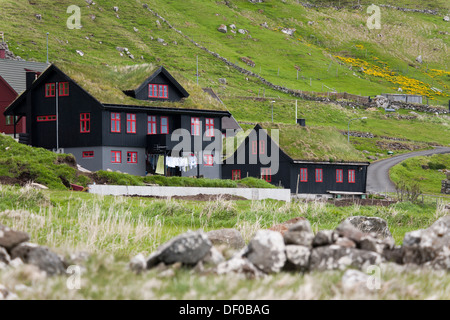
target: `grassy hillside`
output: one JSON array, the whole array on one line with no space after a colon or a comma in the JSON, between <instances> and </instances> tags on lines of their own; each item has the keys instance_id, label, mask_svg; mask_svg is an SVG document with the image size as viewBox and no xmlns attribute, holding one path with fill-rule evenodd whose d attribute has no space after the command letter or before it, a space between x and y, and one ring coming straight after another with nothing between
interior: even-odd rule
<instances>
[{"instance_id":1,"label":"grassy hillside","mask_svg":"<svg viewBox=\"0 0 450 320\"><path fill-rule=\"evenodd\" d=\"M441 170L446 169L450 169L450 155L443 155L439 154L437 155L416 157L406 160L395 166L390 171L390 176L394 183L404 182L408 185L416 183L418 184L422 192L436 194L440 194L441 190L441 181L446 179L446 174Z\"/></svg>"},{"instance_id":2,"label":"grassy hillside","mask_svg":"<svg viewBox=\"0 0 450 320\"><path fill-rule=\"evenodd\" d=\"M397 2L386 0L382 3L401 7L438 10L436 15L417 12L406 12L381 6L382 30L369 30L366 25L368 1L360 1L362 8L354 8L352 1L342 1L340 10L329 6L330 1L311 1L317 8L307 8L292 0L281 1L269 0L255 5L245 0L217 1L208 0L164 1L159 0L103 1L90 6L83 0L69 1L34 0L31 5L27 0L1 0L0 26L11 49L23 58L45 61L46 32L49 32L50 60L68 68L68 73L79 81L89 83L83 76L106 79L102 85L121 83L120 88L128 88L137 79L145 78L144 71L163 64L192 93L185 106L193 109L205 104L220 108L227 108L238 121L255 123L270 121L272 103L275 123L295 123L295 101L291 96L266 86L257 78L244 75L186 39L183 35L234 63L260 75L274 84L305 91L345 91L368 96L386 92L395 92L400 87L406 92L428 95L431 104L448 105L450 79L448 54L449 38L448 23L441 18L450 11L447 1L428 3L405 1ZM393 117L385 114L383 109L363 111L358 109L344 108L332 103L327 104L298 100L298 117L306 118L307 125L332 126L345 131L349 118L368 117L367 121L353 121L350 130L369 132L379 137L372 139L351 138L357 149L370 151L371 155L392 150L392 143L383 137L405 139L397 152L428 148L432 144L447 145L450 127L449 116L436 116L421 113L416 117L408 117L409 112L403 110ZM76 4L81 8L81 29L67 29L67 6ZM213 88L224 102L226 107L219 106L199 88L208 86ZM170 22L181 34L172 29L152 12L158 13ZM230 24L235 24L237 29L247 30L247 34L231 33ZM227 24L229 32L225 34L217 31L219 24ZM292 37L281 32L282 28L296 28ZM250 59L256 64L252 68L241 61L242 56ZM199 86L196 85L196 57L199 61ZM116 48L127 48L134 59ZM101 95L108 96L103 90L93 88ZM423 63L415 61L418 55L422 55ZM226 78L226 84L219 83L219 78ZM42 20L36 19L35 14L41 14ZM80 50L85 54L81 57L76 50ZM114 11L113 6L118 6L118 12ZM136 64L142 65L134 70Z\"/></svg>"},{"instance_id":3,"label":"grassy hillside","mask_svg":"<svg viewBox=\"0 0 450 320\"><path fill-rule=\"evenodd\" d=\"M220 1L205 0L167 1L156 0L104 1L88 6L84 0L69 1L34 0L32 5L26 0L1 0L1 27L13 51L25 58L45 61L45 33L50 31L50 61L75 61L88 64L128 64L135 63L125 53L122 57L116 47L127 47L136 60L148 63L162 64L171 69L181 71L188 80L195 81L197 55L200 63L200 85L221 89L223 94L254 95L262 85L253 79L246 80L244 76L231 69L211 55L199 49L143 7L144 2L151 9L164 17L176 28L202 45L228 59L259 74L271 82L291 88L312 91L327 91L327 87L356 94L369 95L395 91L400 87L410 93L428 94L433 103L444 104L448 99L449 74L448 69L448 24L441 18L449 9L445 2L438 2L432 6L440 12L436 15L400 11L385 7L381 8L382 30L369 30L366 26L368 15L366 5L358 9L348 6L339 10L332 8L306 8L294 0L268 0L259 4L253 4L246 0ZM70 14L66 12L68 5L78 5L81 9L81 29L69 30L65 24ZM219 33L216 28L221 24L235 24L237 28L248 30L247 34ZM241 62L240 57L246 57L255 62L255 67L250 67ZM282 33L282 28L296 28L292 37ZM227 78L228 84L222 89L217 80L220 76ZM414 59L421 54L424 61L420 64ZM76 50L83 50L84 56L77 55ZM42 19L38 20L34 14L42 14ZM164 44L157 42L157 38L164 39ZM117 14L113 9L114 5L119 7ZM443 91L432 91L432 86ZM300 70L298 81L296 65ZM416 6L421 7L422 3L417 1ZM267 28L259 25L267 22Z\"/></svg>"}]
</instances>

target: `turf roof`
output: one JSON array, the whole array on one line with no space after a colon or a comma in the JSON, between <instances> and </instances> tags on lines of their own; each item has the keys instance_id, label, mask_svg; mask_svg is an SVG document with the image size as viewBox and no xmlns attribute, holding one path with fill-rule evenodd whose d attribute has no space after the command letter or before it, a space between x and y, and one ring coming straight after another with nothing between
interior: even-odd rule
<instances>
[{"instance_id":1,"label":"turf roof","mask_svg":"<svg viewBox=\"0 0 450 320\"><path fill-rule=\"evenodd\" d=\"M367 162L363 154L348 143L347 138L339 132L336 128L330 127L314 127L308 126L304 127L294 124L262 123L259 125L271 135L273 129L279 129L279 145L282 150L294 160L311 160L315 161L346 162L358 161Z\"/></svg>"},{"instance_id":2,"label":"turf roof","mask_svg":"<svg viewBox=\"0 0 450 320\"><path fill-rule=\"evenodd\" d=\"M217 102L196 85L177 72L168 70L170 73L191 96L179 102L159 101L151 101L139 100L126 95L123 91L136 89L160 67L152 64L141 64L129 66L89 66L59 62L54 65L67 75L85 90L99 101L104 104L132 105L132 106L173 108L188 109L199 109L208 110L227 111L225 107Z\"/></svg>"},{"instance_id":3,"label":"turf roof","mask_svg":"<svg viewBox=\"0 0 450 320\"><path fill-rule=\"evenodd\" d=\"M368 162L363 154L348 143L347 138L339 132L336 128L330 127L314 127L308 126L304 127L294 124L266 123L257 124L262 127L271 137L273 133L272 129L279 129L279 148L294 160L315 161L344 162ZM244 141L245 137L242 135L248 135L252 130L248 130L237 138L239 142ZM227 152L227 157L231 155Z\"/></svg>"}]
</instances>

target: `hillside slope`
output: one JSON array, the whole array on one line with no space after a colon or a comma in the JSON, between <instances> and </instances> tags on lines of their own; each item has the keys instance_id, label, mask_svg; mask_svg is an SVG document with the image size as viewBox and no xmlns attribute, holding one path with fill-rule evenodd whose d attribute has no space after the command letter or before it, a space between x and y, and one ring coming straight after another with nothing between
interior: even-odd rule
<instances>
[{"instance_id":1,"label":"hillside slope","mask_svg":"<svg viewBox=\"0 0 450 320\"><path fill-rule=\"evenodd\" d=\"M221 56L260 75L275 84L295 89L312 91L335 90L364 95L374 95L384 92L394 92L400 87L405 92L427 95L435 103L444 104L447 100L450 74L448 70L448 23L441 18L450 10L445 2L437 2L434 7L438 14L426 14L418 12L406 12L386 7L381 8L382 30L367 29L367 6L354 7L352 2L341 1L344 7L338 10L332 7L307 8L295 1L266 0L262 3L253 4L246 0L220 1L205 0L167 1L156 0L102 1L89 6L85 0L63 0L57 2L46 0L0 0L2 6L0 25L12 50L23 58L45 60L45 33L49 31L50 61L75 61L88 64L131 64L137 61L159 64L182 72L186 78L195 81L197 55L199 57L200 71L199 84L219 89L221 94L254 95L262 85L254 79L248 80L213 56L200 49L153 14L157 13L162 16L184 35ZM66 23L71 14L66 12L70 4L81 8L81 29L68 29ZM134 57L134 61L116 49L126 47ZM256 64L252 68L241 61L242 56L251 60ZM220 77L228 79L226 90L217 82ZM229 26L226 34L216 31L221 24ZM282 32L283 27L297 30L290 36ZM230 24L236 25L236 33L231 33ZM415 61L420 54L423 63ZM84 56L77 54L77 50L83 51ZM38 13L42 18L35 18Z\"/></svg>"}]
</instances>

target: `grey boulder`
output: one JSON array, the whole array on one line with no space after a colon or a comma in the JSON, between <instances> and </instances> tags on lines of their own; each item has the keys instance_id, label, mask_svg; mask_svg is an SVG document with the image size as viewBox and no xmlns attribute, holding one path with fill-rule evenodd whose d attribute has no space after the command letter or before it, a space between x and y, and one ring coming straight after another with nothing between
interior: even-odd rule
<instances>
[{"instance_id":1,"label":"grey boulder","mask_svg":"<svg viewBox=\"0 0 450 320\"><path fill-rule=\"evenodd\" d=\"M431 266L444 267L449 271L449 267L446 262L446 261L450 260L450 214L441 218L434 223L427 229L422 229L406 233L403 242L403 261L405 264L410 263L421 265L426 263Z\"/></svg>"},{"instance_id":2,"label":"grey boulder","mask_svg":"<svg viewBox=\"0 0 450 320\"><path fill-rule=\"evenodd\" d=\"M308 220L300 220L288 228L288 229L284 234L284 240L285 244L302 245L302 246L311 247L313 242L314 236L313 232L312 232L310 224Z\"/></svg>"},{"instance_id":3,"label":"grey boulder","mask_svg":"<svg viewBox=\"0 0 450 320\"><path fill-rule=\"evenodd\" d=\"M249 244L245 255L251 263L255 265L257 268L266 273L275 273L280 272L286 262L285 245L283 237L279 232L268 230L259 230Z\"/></svg>"},{"instance_id":4,"label":"grey boulder","mask_svg":"<svg viewBox=\"0 0 450 320\"><path fill-rule=\"evenodd\" d=\"M362 232L366 234L370 234L378 239L393 239L392 235L388 227L387 221L381 218L377 217L354 216L346 219L349 222L355 227Z\"/></svg>"},{"instance_id":5,"label":"grey boulder","mask_svg":"<svg viewBox=\"0 0 450 320\"><path fill-rule=\"evenodd\" d=\"M378 253L352 248L347 248L334 245L326 246L314 248L312 251L310 259L310 271L340 270L346 269L347 267L351 267L359 269L363 269L371 265L379 265L382 261L382 257Z\"/></svg>"},{"instance_id":6,"label":"grey boulder","mask_svg":"<svg viewBox=\"0 0 450 320\"><path fill-rule=\"evenodd\" d=\"M30 238L28 234L24 232L20 231L15 231L5 226L1 225L0 226L0 247L4 247L5 249L9 251L19 244L30 240Z\"/></svg>"},{"instance_id":7,"label":"grey boulder","mask_svg":"<svg viewBox=\"0 0 450 320\"><path fill-rule=\"evenodd\" d=\"M245 246L245 242L241 234L238 230L234 229L222 229L218 230L213 230L207 233L209 239L213 245L225 245L230 248L235 249L241 249Z\"/></svg>"},{"instance_id":8,"label":"grey boulder","mask_svg":"<svg viewBox=\"0 0 450 320\"><path fill-rule=\"evenodd\" d=\"M333 244L336 242L339 236L337 232L333 230L320 230L322 231L318 231L313 240L313 247L325 246Z\"/></svg>"},{"instance_id":9,"label":"grey boulder","mask_svg":"<svg viewBox=\"0 0 450 320\"><path fill-rule=\"evenodd\" d=\"M51 251L46 247L40 246L30 243L22 243L14 248L11 252L11 258L13 259L20 258L24 263L33 265L37 266L40 270L45 271L49 276L55 275L66 274L66 269L65 265L63 261L58 255Z\"/></svg>"},{"instance_id":10,"label":"grey boulder","mask_svg":"<svg viewBox=\"0 0 450 320\"><path fill-rule=\"evenodd\" d=\"M287 260L283 270L290 271L307 271L309 267L309 263L311 252L310 248L304 246L296 245L286 245L286 256Z\"/></svg>"},{"instance_id":11,"label":"grey boulder","mask_svg":"<svg viewBox=\"0 0 450 320\"><path fill-rule=\"evenodd\" d=\"M147 260L147 268L151 268L162 262L167 265L173 264L179 262L185 265L189 265L193 266L203 259L210 250L212 246L211 242L203 231L189 231L170 240L158 248L156 252L152 253Z\"/></svg>"}]
</instances>

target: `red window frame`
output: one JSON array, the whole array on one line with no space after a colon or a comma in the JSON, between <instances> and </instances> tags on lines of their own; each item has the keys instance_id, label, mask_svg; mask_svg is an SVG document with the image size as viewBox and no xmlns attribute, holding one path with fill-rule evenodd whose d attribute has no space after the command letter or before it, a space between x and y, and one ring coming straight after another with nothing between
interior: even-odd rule
<instances>
[{"instance_id":1,"label":"red window frame","mask_svg":"<svg viewBox=\"0 0 450 320\"><path fill-rule=\"evenodd\" d=\"M166 85L159 85L158 90L158 98L167 99L168 99L168 86Z\"/></svg>"},{"instance_id":2,"label":"red window frame","mask_svg":"<svg viewBox=\"0 0 450 320\"><path fill-rule=\"evenodd\" d=\"M149 131L146 133L150 135L157 134L157 129L156 116L148 116L147 121L148 119L148 123L147 130Z\"/></svg>"},{"instance_id":3,"label":"red window frame","mask_svg":"<svg viewBox=\"0 0 450 320\"><path fill-rule=\"evenodd\" d=\"M348 182L351 183L356 183L356 177L355 170L348 170Z\"/></svg>"},{"instance_id":4,"label":"red window frame","mask_svg":"<svg viewBox=\"0 0 450 320\"><path fill-rule=\"evenodd\" d=\"M200 134L200 119L198 118L191 117L191 135L195 136L199 136Z\"/></svg>"},{"instance_id":5,"label":"red window frame","mask_svg":"<svg viewBox=\"0 0 450 320\"><path fill-rule=\"evenodd\" d=\"M308 169L306 168L300 168L300 182L308 182Z\"/></svg>"},{"instance_id":6,"label":"red window frame","mask_svg":"<svg viewBox=\"0 0 450 320\"><path fill-rule=\"evenodd\" d=\"M149 90L148 97L151 98L158 98L158 85L154 84L149 84Z\"/></svg>"},{"instance_id":7,"label":"red window frame","mask_svg":"<svg viewBox=\"0 0 450 320\"><path fill-rule=\"evenodd\" d=\"M257 155L257 153L258 141L252 141L252 155Z\"/></svg>"},{"instance_id":8,"label":"red window frame","mask_svg":"<svg viewBox=\"0 0 450 320\"><path fill-rule=\"evenodd\" d=\"M323 169L315 169L315 181L318 182L323 182Z\"/></svg>"},{"instance_id":9,"label":"red window frame","mask_svg":"<svg viewBox=\"0 0 450 320\"><path fill-rule=\"evenodd\" d=\"M121 131L121 120L120 113L111 113L111 132L120 133Z\"/></svg>"},{"instance_id":10,"label":"red window frame","mask_svg":"<svg viewBox=\"0 0 450 320\"><path fill-rule=\"evenodd\" d=\"M271 168L261 168L261 178L265 180L267 182L271 182L272 177L271 172Z\"/></svg>"},{"instance_id":11,"label":"red window frame","mask_svg":"<svg viewBox=\"0 0 450 320\"><path fill-rule=\"evenodd\" d=\"M81 113L80 116L80 133L90 133L90 113Z\"/></svg>"},{"instance_id":12,"label":"red window frame","mask_svg":"<svg viewBox=\"0 0 450 320\"><path fill-rule=\"evenodd\" d=\"M160 119L160 133L163 134L169 134L169 121L168 117L164 116L161 116ZM163 124L163 119L165 119L166 124Z\"/></svg>"},{"instance_id":13,"label":"red window frame","mask_svg":"<svg viewBox=\"0 0 450 320\"><path fill-rule=\"evenodd\" d=\"M45 86L45 97L54 97L56 96L56 92L55 87L56 87L55 83L46 83Z\"/></svg>"},{"instance_id":14,"label":"red window frame","mask_svg":"<svg viewBox=\"0 0 450 320\"><path fill-rule=\"evenodd\" d=\"M136 114L128 114L127 112L126 116L127 126L127 133L136 133Z\"/></svg>"},{"instance_id":15,"label":"red window frame","mask_svg":"<svg viewBox=\"0 0 450 320\"><path fill-rule=\"evenodd\" d=\"M37 122L49 122L56 121L56 115L47 115L43 116L37 116Z\"/></svg>"},{"instance_id":16,"label":"red window frame","mask_svg":"<svg viewBox=\"0 0 450 320\"><path fill-rule=\"evenodd\" d=\"M138 163L138 153L136 152L127 152L127 163L136 164Z\"/></svg>"},{"instance_id":17,"label":"red window frame","mask_svg":"<svg viewBox=\"0 0 450 320\"><path fill-rule=\"evenodd\" d=\"M265 154L266 149L265 146L265 141L263 140L262 139L259 143L259 149L260 147L259 154Z\"/></svg>"},{"instance_id":18,"label":"red window frame","mask_svg":"<svg viewBox=\"0 0 450 320\"><path fill-rule=\"evenodd\" d=\"M85 158L93 158L94 156L94 151L83 151L82 153L82 157Z\"/></svg>"},{"instance_id":19,"label":"red window frame","mask_svg":"<svg viewBox=\"0 0 450 320\"><path fill-rule=\"evenodd\" d=\"M168 99L168 85L149 84L148 89L148 97L151 98L157 98Z\"/></svg>"},{"instance_id":20,"label":"red window frame","mask_svg":"<svg viewBox=\"0 0 450 320\"><path fill-rule=\"evenodd\" d=\"M343 183L343 169L336 169L336 183Z\"/></svg>"},{"instance_id":21,"label":"red window frame","mask_svg":"<svg viewBox=\"0 0 450 320\"><path fill-rule=\"evenodd\" d=\"M111 163L119 163L123 162L121 160L121 151L111 151Z\"/></svg>"},{"instance_id":22,"label":"red window frame","mask_svg":"<svg viewBox=\"0 0 450 320\"><path fill-rule=\"evenodd\" d=\"M59 88L58 95L61 97L65 96L69 96L69 82L60 82L59 84Z\"/></svg>"},{"instance_id":23,"label":"red window frame","mask_svg":"<svg viewBox=\"0 0 450 320\"><path fill-rule=\"evenodd\" d=\"M232 170L232 180L241 180L241 170Z\"/></svg>"},{"instance_id":24,"label":"red window frame","mask_svg":"<svg viewBox=\"0 0 450 320\"><path fill-rule=\"evenodd\" d=\"M206 131L205 133L207 137L214 137L214 119L212 118L206 118L205 121Z\"/></svg>"},{"instance_id":25,"label":"red window frame","mask_svg":"<svg viewBox=\"0 0 450 320\"><path fill-rule=\"evenodd\" d=\"M213 166L214 164L214 159L213 155L209 154L205 154L204 157L204 165L207 166Z\"/></svg>"}]
</instances>

